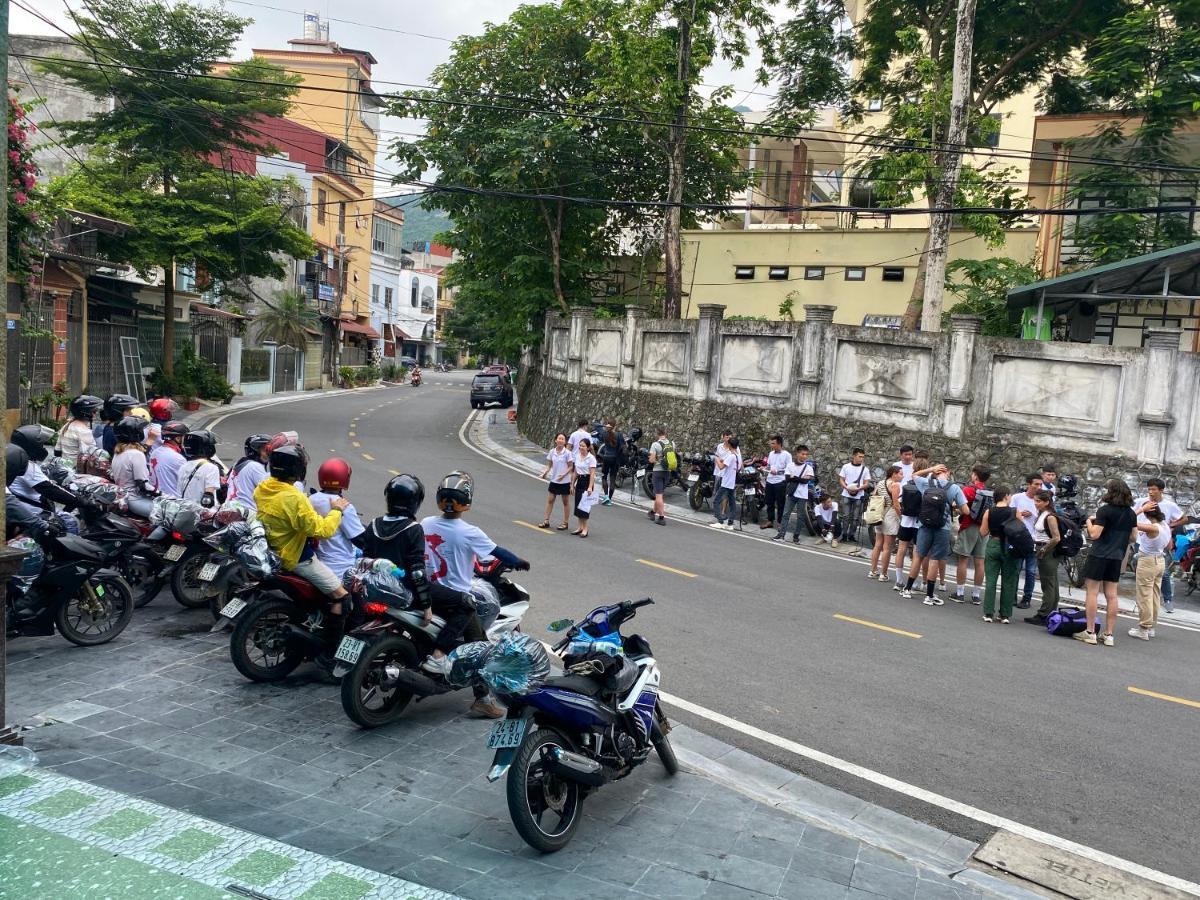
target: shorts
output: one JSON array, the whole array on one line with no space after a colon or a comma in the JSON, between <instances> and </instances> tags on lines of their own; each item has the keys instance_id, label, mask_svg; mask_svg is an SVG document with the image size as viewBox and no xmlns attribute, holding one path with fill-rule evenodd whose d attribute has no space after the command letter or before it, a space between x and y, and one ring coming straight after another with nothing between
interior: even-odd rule
<instances>
[{"instance_id":1,"label":"shorts","mask_svg":"<svg viewBox=\"0 0 1200 900\"><path fill-rule=\"evenodd\" d=\"M569 483L560 483L550 482L548 489L549 494L555 496L570 496L572 489L572 485Z\"/></svg>"},{"instance_id":2,"label":"shorts","mask_svg":"<svg viewBox=\"0 0 1200 900\"><path fill-rule=\"evenodd\" d=\"M894 509L890 509L885 514L882 524L882 533L886 536L894 536L898 534L899 530L899 515Z\"/></svg>"},{"instance_id":3,"label":"shorts","mask_svg":"<svg viewBox=\"0 0 1200 900\"><path fill-rule=\"evenodd\" d=\"M332 596L337 590L343 586L341 579L321 561L314 556L297 564L290 573L305 579L325 595Z\"/></svg>"},{"instance_id":4,"label":"shorts","mask_svg":"<svg viewBox=\"0 0 1200 900\"><path fill-rule=\"evenodd\" d=\"M960 529L953 545L953 553L957 556L978 559L984 559L987 539L981 535L980 525L969 525Z\"/></svg>"},{"instance_id":5,"label":"shorts","mask_svg":"<svg viewBox=\"0 0 1200 900\"><path fill-rule=\"evenodd\" d=\"M1108 559L1089 556L1085 562L1082 571L1082 576L1086 579L1101 582L1119 582L1120 578L1123 560L1115 559Z\"/></svg>"},{"instance_id":6,"label":"shorts","mask_svg":"<svg viewBox=\"0 0 1200 900\"><path fill-rule=\"evenodd\" d=\"M918 532L918 528L914 527L899 526L896 534L898 541L902 542L911 543L916 539Z\"/></svg>"},{"instance_id":7,"label":"shorts","mask_svg":"<svg viewBox=\"0 0 1200 900\"><path fill-rule=\"evenodd\" d=\"M665 470L653 470L652 475L653 494L659 495L664 493L670 477L670 472Z\"/></svg>"},{"instance_id":8,"label":"shorts","mask_svg":"<svg viewBox=\"0 0 1200 900\"><path fill-rule=\"evenodd\" d=\"M918 530L916 545L916 555L926 559L937 561L945 560L949 556L950 546L950 532L948 528L932 528L921 526Z\"/></svg>"}]
</instances>

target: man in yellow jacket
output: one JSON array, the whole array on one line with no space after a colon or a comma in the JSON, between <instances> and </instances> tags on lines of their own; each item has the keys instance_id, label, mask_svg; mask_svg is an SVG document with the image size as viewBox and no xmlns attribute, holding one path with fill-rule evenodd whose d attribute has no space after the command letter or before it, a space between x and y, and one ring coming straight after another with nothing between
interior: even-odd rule
<instances>
[{"instance_id":1,"label":"man in yellow jacket","mask_svg":"<svg viewBox=\"0 0 1200 900\"><path fill-rule=\"evenodd\" d=\"M347 594L340 578L315 556L311 539L325 539L333 536L339 528L343 510L350 504L342 497L335 498L327 515L321 516L314 510L308 499L294 484L305 478L308 459L303 446L293 443L271 450L268 462L270 476L255 488L254 495L259 521L263 524L270 548L280 556L284 571L304 578L332 600L330 613L340 619L342 615L342 600Z\"/></svg>"}]
</instances>

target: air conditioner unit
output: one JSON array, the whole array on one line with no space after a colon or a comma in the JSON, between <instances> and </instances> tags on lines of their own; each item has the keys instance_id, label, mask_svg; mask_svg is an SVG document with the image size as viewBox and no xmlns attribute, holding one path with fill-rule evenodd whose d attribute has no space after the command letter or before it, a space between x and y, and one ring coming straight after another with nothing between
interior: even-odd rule
<instances>
[{"instance_id":1,"label":"air conditioner unit","mask_svg":"<svg viewBox=\"0 0 1200 900\"><path fill-rule=\"evenodd\" d=\"M340 233L335 236L335 246L340 248L346 246L346 238L344 234Z\"/></svg>"}]
</instances>

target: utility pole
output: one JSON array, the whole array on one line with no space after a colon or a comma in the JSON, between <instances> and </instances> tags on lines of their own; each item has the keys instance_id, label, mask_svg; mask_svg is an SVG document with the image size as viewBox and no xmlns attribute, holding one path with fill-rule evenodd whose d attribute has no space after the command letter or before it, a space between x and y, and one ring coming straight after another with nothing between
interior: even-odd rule
<instances>
[{"instance_id":1,"label":"utility pole","mask_svg":"<svg viewBox=\"0 0 1200 900\"><path fill-rule=\"evenodd\" d=\"M681 219L685 177L687 128L687 117L690 98L690 62L692 47L692 29L696 13L697 0L692 0L690 13L686 18L681 14L678 19L679 39L676 84L680 93L668 143L668 206L665 214L663 245L665 288L663 316L669 319L681 317L682 307L682 278Z\"/></svg>"},{"instance_id":2,"label":"utility pole","mask_svg":"<svg viewBox=\"0 0 1200 900\"><path fill-rule=\"evenodd\" d=\"M953 207L966 144L969 119L974 28L977 0L958 0L950 116L944 145L938 153L940 177L934 202L934 209L945 210ZM945 278L952 213L935 211L931 216L927 253L921 322L922 331L940 332Z\"/></svg>"}]
</instances>

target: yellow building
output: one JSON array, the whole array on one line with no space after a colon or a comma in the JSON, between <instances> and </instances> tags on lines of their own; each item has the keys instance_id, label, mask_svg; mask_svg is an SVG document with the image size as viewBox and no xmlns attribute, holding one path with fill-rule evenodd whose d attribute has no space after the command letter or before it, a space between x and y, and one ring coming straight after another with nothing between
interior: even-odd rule
<instances>
[{"instance_id":1,"label":"yellow building","mask_svg":"<svg viewBox=\"0 0 1200 900\"><path fill-rule=\"evenodd\" d=\"M699 303L725 304L727 316L749 316L779 319L781 305L791 298L793 317L802 320L804 304L835 305L834 323L854 325L874 324L889 325L906 311L927 231L922 228L854 229L784 227L756 227L749 230L693 230L684 232L685 317L697 317ZM1009 231L1005 246L993 250L971 232L952 231L950 259L1010 256L1021 261L1032 259L1038 233L1035 229Z\"/></svg>"}]
</instances>

